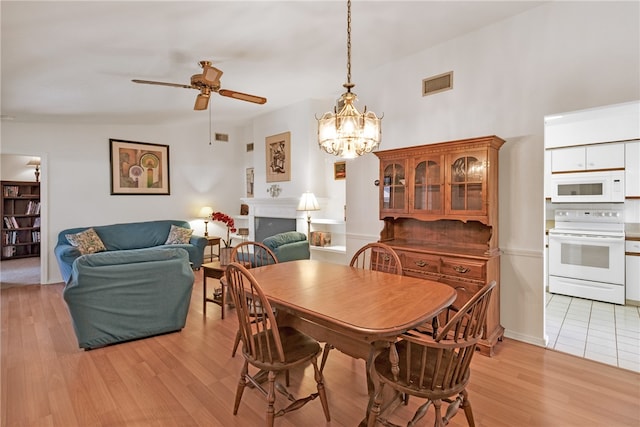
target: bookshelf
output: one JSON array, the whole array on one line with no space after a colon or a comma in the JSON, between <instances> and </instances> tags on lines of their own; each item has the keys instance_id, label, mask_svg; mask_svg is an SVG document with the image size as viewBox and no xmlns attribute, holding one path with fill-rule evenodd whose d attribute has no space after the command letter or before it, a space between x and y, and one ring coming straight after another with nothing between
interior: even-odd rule
<instances>
[{"instance_id":1,"label":"bookshelf","mask_svg":"<svg viewBox=\"0 0 640 427\"><path fill-rule=\"evenodd\" d=\"M0 254L2 260L17 258L34 257L40 256L40 184L36 182L14 181L1 181L1 187L2 207L1 249Z\"/></svg>"}]
</instances>

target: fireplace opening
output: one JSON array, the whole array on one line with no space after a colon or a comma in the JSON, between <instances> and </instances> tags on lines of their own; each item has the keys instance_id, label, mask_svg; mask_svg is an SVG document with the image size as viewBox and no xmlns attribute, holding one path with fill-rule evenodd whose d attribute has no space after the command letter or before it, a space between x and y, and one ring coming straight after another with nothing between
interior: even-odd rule
<instances>
[{"instance_id":1,"label":"fireplace opening","mask_svg":"<svg viewBox=\"0 0 640 427\"><path fill-rule=\"evenodd\" d=\"M261 242L266 238L279 233L290 231L296 231L296 219L284 218L255 217L254 227L255 225L255 241Z\"/></svg>"}]
</instances>

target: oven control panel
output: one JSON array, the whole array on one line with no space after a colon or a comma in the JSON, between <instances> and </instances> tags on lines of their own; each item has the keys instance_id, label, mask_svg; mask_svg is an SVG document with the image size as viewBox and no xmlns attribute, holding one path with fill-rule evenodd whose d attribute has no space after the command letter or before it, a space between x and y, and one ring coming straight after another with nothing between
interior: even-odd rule
<instances>
[{"instance_id":1,"label":"oven control panel","mask_svg":"<svg viewBox=\"0 0 640 427\"><path fill-rule=\"evenodd\" d=\"M555 222L581 222L585 223L594 222L602 223L606 222L613 223L623 223L623 212L620 210L586 210L564 209L559 209L555 211Z\"/></svg>"}]
</instances>

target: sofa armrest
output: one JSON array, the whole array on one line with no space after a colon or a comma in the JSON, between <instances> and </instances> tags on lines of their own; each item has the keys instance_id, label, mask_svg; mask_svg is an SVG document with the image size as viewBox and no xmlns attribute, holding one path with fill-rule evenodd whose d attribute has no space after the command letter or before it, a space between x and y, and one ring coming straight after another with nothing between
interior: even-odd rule
<instances>
[{"instance_id":1,"label":"sofa armrest","mask_svg":"<svg viewBox=\"0 0 640 427\"><path fill-rule=\"evenodd\" d=\"M73 246L69 244L58 244L54 249L54 253L56 257L63 280L67 284L71 276L73 263L73 262L82 255L78 248Z\"/></svg>"},{"instance_id":2,"label":"sofa armrest","mask_svg":"<svg viewBox=\"0 0 640 427\"><path fill-rule=\"evenodd\" d=\"M204 261L204 251L208 244L208 240L205 237L192 235L189 243L197 248L194 252L190 251L190 259L193 264L193 268L197 269L201 267L201 266Z\"/></svg>"},{"instance_id":3,"label":"sofa armrest","mask_svg":"<svg viewBox=\"0 0 640 427\"><path fill-rule=\"evenodd\" d=\"M307 240L296 242L288 243L277 248L276 256L277 256L279 262L284 262L296 260L309 259L310 257L310 253L309 244Z\"/></svg>"}]
</instances>

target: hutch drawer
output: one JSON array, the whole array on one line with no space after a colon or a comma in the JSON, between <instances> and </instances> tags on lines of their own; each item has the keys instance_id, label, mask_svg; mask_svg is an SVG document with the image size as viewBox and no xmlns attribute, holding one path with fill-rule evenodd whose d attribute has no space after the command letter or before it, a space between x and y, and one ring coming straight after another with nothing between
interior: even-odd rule
<instances>
[{"instance_id":1,"label":"hutch drawer","mask_svg":"<svg viewBox=\"0 0 640 427\"><path fill-rule=\"evenodd\" d=\"M486 264L485 262L461 259L460 258L442 257L441 273L445 275L463 278L466 279L473 279L483 281L486 276L485 268Z\"/></svg>"}]
</instances>

